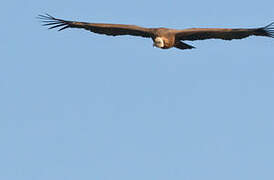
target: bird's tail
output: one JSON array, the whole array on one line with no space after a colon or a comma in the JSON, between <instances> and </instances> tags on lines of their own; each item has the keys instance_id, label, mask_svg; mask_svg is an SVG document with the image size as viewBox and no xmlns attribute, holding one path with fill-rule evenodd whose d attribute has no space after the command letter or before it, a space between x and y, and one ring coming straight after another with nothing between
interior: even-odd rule
<instances>
[{"instance_id":1,"label":"bird's tail","mask_svg":"<svg viewBox=\"0 0 274 180\"><path fill-rule=\"evenodd\" d=\"M175 48L176 46L176 48L184 50L185 49L191 49L195 48L195 47L185 43L181 41L176 41L174 45Z\"/></svg>"},{"instance_id":2,"label":"bird's tail","mask_svg":"<svg viewBox=\"0 0 274 180\"><path fill-rule=\"evenodd\" d=\"M265 36L274 38L274 22L272 22L272 23L264 27L256 29L255 32L254 36L255 35L260 36Z\"/></svg>"}]
</instances>

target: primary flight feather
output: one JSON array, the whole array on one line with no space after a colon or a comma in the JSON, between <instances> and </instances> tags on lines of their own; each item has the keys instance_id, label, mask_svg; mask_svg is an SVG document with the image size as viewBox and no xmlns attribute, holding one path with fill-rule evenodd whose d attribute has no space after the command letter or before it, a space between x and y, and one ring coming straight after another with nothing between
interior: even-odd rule
<instances>
[{"instance_id":1,"label":"primary flight feather","mask_svg":"<svg viewBox=\"0 0 274 180\"><path fill-rule=\"evenodd\" d=\"M125 35L139 36L148 38L152 38L153 42L153 46L164 49L168 49L174 47L181 49L190 49L195 48L181 41L188 40L193 41L193 40L216 39L230 40L235 39L240 39L248 37L253 35L258 36L264 36L274 38L274 22L265 27L257 28L241 28L237 29L219 28L195 28L179 30L175 29L163 28L146 28L134 25L114 24L96 23L92 23L72 21L65 20L56 18L48 14L42 15L37 16L42 20L44 26L49 26L49 29L60 28L59 31L63 30L67 28L81 28L95 33L108 35L112 36Z\"/></svg>"}]
</instances>

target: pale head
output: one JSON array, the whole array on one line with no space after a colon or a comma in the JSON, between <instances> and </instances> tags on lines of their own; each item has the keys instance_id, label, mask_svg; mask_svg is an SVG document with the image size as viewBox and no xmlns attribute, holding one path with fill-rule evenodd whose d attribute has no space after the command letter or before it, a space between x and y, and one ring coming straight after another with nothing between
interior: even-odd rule
<instances>
[{"instance_id":1,"label":"pale head","mask_svg":"<svg viewBox=\"0 0 274 180\"><path fill-rule=\"evenodd\" d=\"M162 38L158 37L156 37L154 41L153 47L154 46L155 46L159 48L163 48L164 46L164 42Z\"/></svg>"}]
</instances>

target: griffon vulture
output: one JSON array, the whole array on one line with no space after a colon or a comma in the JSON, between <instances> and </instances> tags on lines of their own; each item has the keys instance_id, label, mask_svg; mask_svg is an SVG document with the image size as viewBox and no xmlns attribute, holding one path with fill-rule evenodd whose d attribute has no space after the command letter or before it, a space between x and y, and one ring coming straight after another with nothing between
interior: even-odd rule
<instances>
[{"instance_id":1,"label":"griffon vulture","mask_svg":"<svg viewBox=\"0 0 274 180\"><path fill-rule=\"evenodd\" d=\"M44 15L39 15L38 18L42 20L44 26L49 26L49 29L60 28L59 31L63 30L67 28L81 28L95 33L108 35L112 36L125 35L139 36L148 38L152 38L153 42L153 46L164 49L168 49L174 47L181 49L189 49L196 48L181 41L187 40L192 41L196 40L213 39L221 39L225 40L240 39L245 38L252 35L259 36L263 36L270 37L274 38L274 22L264 27L256 28L240 28L236 29L220 28L195 28L179 30L175 29L163 28L146 28L134 25L115 24L93 23L70 21L56 18L48 14Z\"/></svg>"}]
</instances>

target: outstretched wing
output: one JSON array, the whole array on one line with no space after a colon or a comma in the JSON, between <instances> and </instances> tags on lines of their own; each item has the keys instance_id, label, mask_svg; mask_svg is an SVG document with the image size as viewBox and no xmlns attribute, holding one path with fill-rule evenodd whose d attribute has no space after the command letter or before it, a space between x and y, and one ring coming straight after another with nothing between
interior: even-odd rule
<instances>
[{"instance_id":1,"label":"outstretched wing","mask_svg":"<svg viewBox=\"0 0 274 180\"><path fill-rule=\"evenodd\" d=\"M221 39L225 40L240 39L245 38L252 35L274 37L274 23L272 23L267 26L262 28L244 29L231 29L211 28L194 28L190 29L180 30L175 33L176 39L183 40L194 40L215 39Z\"/></svg>"},{"instance_id":2,"label":"outstretched wing","mask_svg":"<svg viewBox=\"0 0 274 180\"><path fill-rule=\"evenodd\" d=\"M39 15L38 18L42 20L43 24L43 26L49 26L49 29L58 28L60 28L59 31L63 30L67 28L82 28L90 31L95 33L109 35L113 36L122 35L129 35L145 37L152 37L153 35L153 30L150 28L145 28L133 25L113 24L93 23L81 22L62 20L64 19L58 19L48 14L44 15Z\"/></svg>"}]
</instances>

